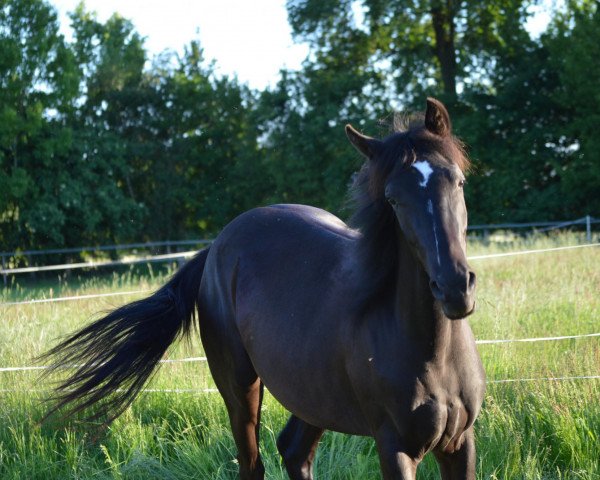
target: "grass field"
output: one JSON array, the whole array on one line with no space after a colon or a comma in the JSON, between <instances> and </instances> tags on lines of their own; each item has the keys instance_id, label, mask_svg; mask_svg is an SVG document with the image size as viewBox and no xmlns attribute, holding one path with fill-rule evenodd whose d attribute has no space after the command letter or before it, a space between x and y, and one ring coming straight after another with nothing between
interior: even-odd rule
<instances>
[{"instance_id":1,"label":"grass field","mask_svg":"<svg viewBox=\"0 0 600 480\"><path fill-rule=\"evenodd\" d=\"M235 452L224 407L218 394L198 392L184 393L155 392L143 393L123 416L103 432L78 422L38 424L44 412L43 399L50 383L40 382L38 371L0 372L0 479L225 479L236 478ZM600 379L492 383L497 380L600 375L600 337L567 340L479 346L489 382L483 410L476 424L478 451L478 479L600 479ZM478 339L504 339L600 333L600 248L589 248L471 262L478 275L478 312L469 320ZM78 328L99 312L141 296L132 295L68 302L0 307L0 367L32 365L31 359L52 345L57 337ZM165 272L138 269L84 280L73 275L54 281L36 282L24 277L1 292L0 302L33 298L152 289L165 282ZM369 439L330 433L326 433L318 452L314 476L323 479L380 479L374 443ZM164 364L148 388L161 389L199 390L213 387L205 362ZM287 413L268 394L263 408L262 449L268 479L286 479L274 442L286 419ZM574 236L564 236L490 245L471 243L470 255L575 243ZM168 352L171 359L203 355L199 339L177 345ZM438 478L437 467L431 458L426 458L419 470L419 479Z\"/></svg>"}]
</instances>

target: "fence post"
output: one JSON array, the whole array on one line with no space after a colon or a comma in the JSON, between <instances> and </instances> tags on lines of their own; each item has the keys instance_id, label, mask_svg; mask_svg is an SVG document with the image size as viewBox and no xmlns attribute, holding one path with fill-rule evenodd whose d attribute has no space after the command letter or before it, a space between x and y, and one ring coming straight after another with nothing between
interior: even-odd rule
<instances>
[{"instance_id":1,"label":"fence post","mask_svg":"<svg viewBox=\"0 0 600 480\"><path fill-rule=\"evenodd\" d=\"M5 270L6 268L6 259L5 255L2 255L2 269ZM5 288L6 287L8 283L7 280L8 275L5 273L3 273L3 279Z\"/></svg>"},{"instance_id":2,"label":"fence post","mask_svg":"<svg viewBox=\"0 0 600 480\"><path fill-rule=\"evenodd\" d=\"M590 243L591 243L592 239L591 230L591 217L590 215L586 215L586 234L587 242Z\"/></svg>"}]
</instances>

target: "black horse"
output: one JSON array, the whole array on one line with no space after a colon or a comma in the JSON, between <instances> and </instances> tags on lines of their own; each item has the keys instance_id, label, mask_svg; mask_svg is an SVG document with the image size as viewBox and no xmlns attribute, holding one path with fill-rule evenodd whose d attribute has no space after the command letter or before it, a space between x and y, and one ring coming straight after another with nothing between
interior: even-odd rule
<instances>
[{"instance_id":1,"label":"black horse","mask_svg":"<svg viewBox=\"0 0 600 480\"><path fill-rule=\"evenodd\" d=\"M474 422L481 407L486 380L467 317L474 309L475 275L465 261L467 215L462 188L468 161L453 134L447 110L438 100L428 99L423 125L394 133L382 141L366 137L347 125L347 138L367 159L353 187L356 209L350 227L324 210L302 205L275 205L246 212L228 224L211 245L185 264L166 285L148 298L123 306L78 332L45 355L52 358L54 369L77 363L75 373L58 387L52 412L70 403L70 414L96 404L95 415L117 416L132 402L173 340L191 331L196 314L211 373L226 404L238 452L240 478L264 479L264 470L258 447L260 412L264 385L293 414L276 442L291 479L311 479L316 447L325 429L375 438L384 479L415 479L416 467L427 452L433 451L444 479L475 478Z\"/></svg>"}]
</instances>

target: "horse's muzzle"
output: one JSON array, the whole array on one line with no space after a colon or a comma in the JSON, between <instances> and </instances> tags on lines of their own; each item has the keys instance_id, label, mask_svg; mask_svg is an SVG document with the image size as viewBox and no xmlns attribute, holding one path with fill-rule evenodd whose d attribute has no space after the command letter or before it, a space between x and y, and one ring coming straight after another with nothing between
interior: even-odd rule
<instances>
[{"instance_id":1,"label":"horse's muzzle","mask_svg":"<svg viewBox=\"0 0 600 480\"><path fill-rule=\"evenodd\" d=\"M434 298L440 302L444 313L449 319L455 320L464 318L473 313L475 309L475 297L476 277L475 273L471 271L467 271L464 275L455 275L451 282L445 282L441 279L430 281L430 287Z\"/></svg>"}]
</instances>

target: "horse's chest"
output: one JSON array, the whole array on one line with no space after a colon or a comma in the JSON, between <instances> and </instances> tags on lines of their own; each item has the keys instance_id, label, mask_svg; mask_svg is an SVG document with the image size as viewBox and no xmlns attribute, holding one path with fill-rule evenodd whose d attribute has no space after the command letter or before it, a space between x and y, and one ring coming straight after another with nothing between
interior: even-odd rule
<instances>
[{"instance_id":1,"label":"horse's chest","mask_svg":"<svg viewBox=\"0 0 600 480\"><path fill-rule=\"evenodd\" d=\"M450 453L460 448L464 439L464 433L472 424L480 408L482 393L475 378L470 382L460 381L462 375L447 365L443 368L427 367L418 373L406 368L400 372L394 369L392 375L387 369L379 370L374 366L371 388L382 393L377 403L371 405L369 414L384 421L381 415L391 416L390 420L394 425L407 449L416 457L420 457L429 451L434 450Z\"/></svg>"}]
</instances>

